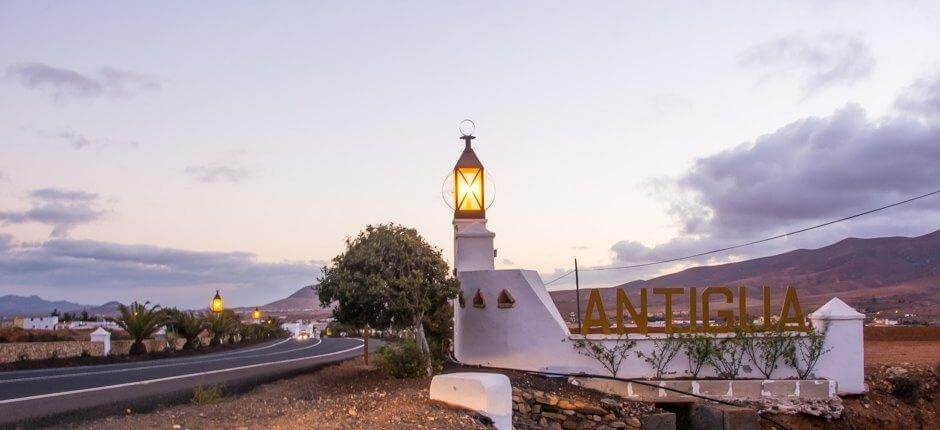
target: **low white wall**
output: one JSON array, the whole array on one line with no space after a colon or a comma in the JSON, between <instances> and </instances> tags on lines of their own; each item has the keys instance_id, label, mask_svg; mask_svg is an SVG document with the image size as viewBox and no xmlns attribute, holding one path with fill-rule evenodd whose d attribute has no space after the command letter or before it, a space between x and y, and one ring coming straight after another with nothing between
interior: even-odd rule
<instances>
[{"instance_id":1,"label":"low white wall","mask_svg":"<svg viewBox=\"0 0 940 430\"><path fill-rule=\"evenodd\" d=\"M458 272L465 305L455 304L455 356L461 363L538 371L573 373L610 374L598 361L579 354L572 342L582 336L570 334L562 318L537 273L526 270L484 270ZM863 377L861 320L830 321L821 319L813 323L828 326L827 347L831 348L815 368L814 377L836 380L840 394L859 393L864 392ZM653 378L654 372L650 365L636 355L637 351L650 354L654 348L654 338L663 334L638 335L630 333L629 338L636 341L636 345L622 364L617 376L623 378ZM667 376L678 377L689 376L687 358L681 351L669 365L666 371ZM797 377L796 371L781 361L780 365L770 378L784 379ZM763 378L762 374L745 358L740 378ZM505 288L515 299L514 307L500 309L496 299ZM607 342L616 342L618 336L588 335L589 339ZM698 377L717 377L717 373L711 366L705 365ZM474 307L473 298L478 290L486 303L483 308Z\"/></svg>"}]
</instances>

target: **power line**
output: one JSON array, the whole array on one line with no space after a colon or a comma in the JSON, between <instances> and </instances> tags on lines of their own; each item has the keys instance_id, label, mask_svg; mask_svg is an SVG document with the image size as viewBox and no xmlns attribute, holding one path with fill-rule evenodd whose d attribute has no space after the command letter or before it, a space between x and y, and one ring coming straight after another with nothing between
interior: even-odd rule
<instances>
[{"instance_id":1,"label":"power line","mask_svg":"<svg viewBox=\"0 0 940 430\"><path fill-rule=\"evenodd\" d=\"M908 203L934 195L940 194L940 189L935 191L887 205L820 224L765 238L749 242L686 256L632 265L611 267L600 267L581 269L583 271L597 271L627 269L651 266L690 259L762 243L789 236L824 227L863 216L890 208ZM571 270L563 275L545 284L546 286L571 274L575 271Z\"/></svg>"}]
</instances>

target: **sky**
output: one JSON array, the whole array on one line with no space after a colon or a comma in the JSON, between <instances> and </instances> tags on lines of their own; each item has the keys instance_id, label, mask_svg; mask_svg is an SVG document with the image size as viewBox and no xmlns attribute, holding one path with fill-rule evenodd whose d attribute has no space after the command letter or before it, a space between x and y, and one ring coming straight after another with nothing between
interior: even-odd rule
<instances>
[{"instance_id":1,"label":"sky","mask_svg":"<svg viewBox=\"0 0 940 430\"><path fill-rule=\"evenodd\" d=\"M487 213L499 253L496 267L537 269L547 281L567 271L577 257L580 267L611 267L681 256L770 236L940 189L940 5L928 2L598 2L579 8L568 2L95 2L0 1L0 294L32 295L89 304L138 300L185 307L202 307L218 288L233 305L252 306L279 299L316 280L322 266L343 250L344 240L369 224L392 222L414 227L451 262L452 214L441 198L441 184L463 148L456 125L466 117L477 123L474 148L495 183L496 199ZM587 272L580 277L585 285L608 286L682 269L828 245L845 237L916 236L940 229L940 196L816 231L729 253L645 269ZM564 278L551 288L570 288L572 279Z\"/></svg>"}]
</instances>

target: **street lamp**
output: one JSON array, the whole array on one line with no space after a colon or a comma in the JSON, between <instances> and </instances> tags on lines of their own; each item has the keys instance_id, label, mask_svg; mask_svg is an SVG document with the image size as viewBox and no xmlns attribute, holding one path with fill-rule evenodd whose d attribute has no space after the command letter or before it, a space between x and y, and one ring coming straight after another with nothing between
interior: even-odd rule
<instances>
[{"instance_id":1,"label":"street lamp","mask_svg":"<svg viewBox=\"0 0 940 430\"><path fill-rule=\"evenodd\" d=\"M465 143L465 148L453 170L454 184L452 205L455 211L454 218L460 218L481 219L485 218L485 175L483 166L471 147L471 141L475 138L473 134L473 122L465 119L461 124L460 130L462 134L461 138Z\"/></svg>"},{"instance_id":2,"label":"street lamp","mask_svg":"<svg viewBox=\"0 0 940 430\"><path fill-rule=\"evenodd\" d=\"M252 319L260 321L261 317L261 311L256 307L251 313L251 315Z\"/></svg>"},{"instance_id":3,"label":"street lamp","mask_svg":"<svg viewBox=\"0 0 940 430\"><path fill-rule=\"evenodd\" d=\"M224 308L224 303L222 298L220 294L218 289L213 299L211 300L210 305L210 309L213 313L217 313L217 314L222 312Z\"/></svg>"}]
</instances>

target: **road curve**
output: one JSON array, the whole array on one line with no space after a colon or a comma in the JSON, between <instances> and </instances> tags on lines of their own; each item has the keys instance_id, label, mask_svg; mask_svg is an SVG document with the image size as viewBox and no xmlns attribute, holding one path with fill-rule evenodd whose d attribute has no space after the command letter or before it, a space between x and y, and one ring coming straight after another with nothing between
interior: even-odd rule
<instances>
[{"instance_id":1,"label":"road curve","mask_svg":"<svg viewBox=\"0 0 940 430\"><path fill-rule=\"evenodd\" d=\"M301 341L290 339L273 341L239 350L176 358L128 363L4 372L0 373L0 427L52 424L71 418L121 412L128 408L137 411L162 403L190 396L194 387L223 384L229 389L240 389L316 366L361 355L363 342L353 338L326 338Z\"/></svg>"}]
</instances>

